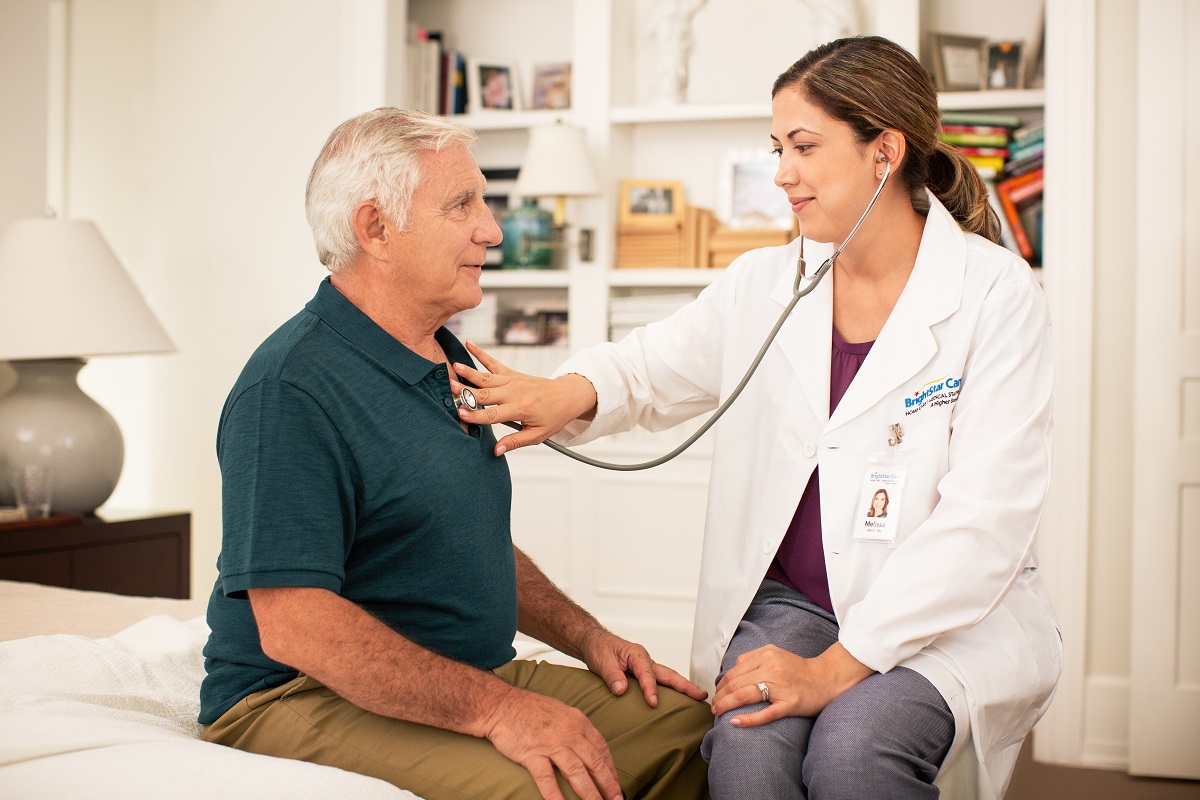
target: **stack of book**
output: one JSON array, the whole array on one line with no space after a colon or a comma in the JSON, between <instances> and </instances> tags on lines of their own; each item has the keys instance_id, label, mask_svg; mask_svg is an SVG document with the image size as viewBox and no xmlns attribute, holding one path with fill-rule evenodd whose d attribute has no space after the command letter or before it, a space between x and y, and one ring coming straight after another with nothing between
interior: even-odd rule
<instances>
[{"instance_id":1,"label":"stack of book","mask_svg":"<svg viewBox=\"0 0 1200 800\"><path fill-rule=\"evenodd\" d=\"M1022 175L1042 167L1044 154L1044 125L1040 122L1014 129L1010 143L1008 156L1003 169L1006 179Z\"/></svg>"},{"instance_id":2,"label":"stack of book","mask_svg":"<svg viewBox=\"0 0 1200 800\"><path fill-rule=\"evenodd\" d=\"M444 46L442 33L410 23L408 32L407 51L408 60L406 73L408 105L412 108L430 113L445 115L464 113L467 109L466 61L461 52Z\"/></svg>"},{"instance_id":3,"label":"stack of book","mask_svg":"<svg viewBox=\"0 0 1200 800\"><path fill-rule=\"evenodd\" d=\"M1044 128L1041 122L1023 126L1019 117L1001 114L966 112L945 112L942 116L943 139L961 150L976 166L988 188L989 198L1001 224L1001 243L1024 258L1033 266L1041 265L1041 236L1044 136Z\"/></svg>"},{"instance_id":4,"label":"stack of book","mask_svg":"<svg viewBox=\"0 0 1200 800\"><path fill-rule=\"evenodd\" d=\"M1020 125L1020 118L1007 115L970 112L943 112L942 117L942 139L955 146L972 161L985 179L995 179L1000 176L1010 155L1010 143L1014 129Z\"/></svg>"}]
</instances>

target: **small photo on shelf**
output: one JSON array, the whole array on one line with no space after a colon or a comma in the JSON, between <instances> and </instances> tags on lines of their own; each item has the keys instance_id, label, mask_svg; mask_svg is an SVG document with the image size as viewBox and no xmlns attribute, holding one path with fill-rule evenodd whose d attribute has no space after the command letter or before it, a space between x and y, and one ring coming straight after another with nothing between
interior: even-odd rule
<instances>
[{"instance_id":1,"label":"small photo on shelf","mask_svg":"<svg viewBox=\"0 0 1200 800\"><path fill-rule=\"evenodd\" d=\"M1018 41L996 41L987 44L987 89L992 90L1019 89L1024 87L1023 42Z\"/></svg>"},{"instance_id":2,"label":"small photo on shelf","mask_svg":"<svg viewBox=\"0 0 1200 800\"><path fill-rule=\"evenodd\" d=\"M518 88L518 70L514 63L502 60L475 58L469 58L468 63L468 104L471 111L477 113L496 111L513 111L522 109Z\"/></svg>"},{"instance_id":3,"label":"small photo on shelf","mask_svg":"<svg viewBox=\"0 0 1200 800\"><path fill-rule=\"evenodd\" d=\"M543 343L546 319L541 313L528 313L509 311L499 313L497 320L497 341L503 345L539 345Z\"/></svg>"},{"instance_id":4,"label":"small photo on shelf","mask_svg":"<svg viewBox=\"0 0 1200 800\"><path fill-rule=\"evenodd\" d=\"M682 183L678 181L627 179L621 181L619 220L619 225L658 228L674 228L681 224L685 215L685 203Z\"/></svg>"},{"instance_id":5,"label":"small photo on shelf","mask_svg":"<svg viewBox=\"0 0 1200 800\"><path fill-rule=\"evenodd\" d=\"M571 72L572 66L570 62L536 64L533 69L533 86L530 105L532 109L567 109L571 107Z\"/></svg>"},{"instance_id":6,"label":"small photo on shelf","mask_svg":"<svg viewBox=\"0 0 1200 800\"><path fill-rule=\"evenodd\" d=\"M980 91L985 87L984 64L986 39L982 38L945 33L933 32L929 37L934 80L938 91Z\"/></svg>"}]
</instances>

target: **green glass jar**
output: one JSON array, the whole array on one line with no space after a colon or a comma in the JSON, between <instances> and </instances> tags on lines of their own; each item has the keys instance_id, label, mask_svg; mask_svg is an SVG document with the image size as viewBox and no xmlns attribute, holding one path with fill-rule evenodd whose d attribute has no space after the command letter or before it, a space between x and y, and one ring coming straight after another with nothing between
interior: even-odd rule
<instances>
[{"instance_id":1,"label":"green glass jar","mask_svg":"<svg viewBox=\"0 0 1200 800\"><path fill-rule=\"evenodd\" d=\"M508 209L503 216L500 225L503 235L502 247L504 268L548 268L552 266L553 249L552 244L552 214L539 206L535 198L527 198L522 205Z\"/></svg>"}]
</instances>

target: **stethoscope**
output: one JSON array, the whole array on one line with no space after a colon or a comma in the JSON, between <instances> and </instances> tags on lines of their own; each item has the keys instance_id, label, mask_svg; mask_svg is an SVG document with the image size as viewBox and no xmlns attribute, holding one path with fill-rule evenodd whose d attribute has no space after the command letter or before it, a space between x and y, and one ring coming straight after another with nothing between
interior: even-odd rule
<instances>
[{"instance_id":1,"label":"stethoscope","mask_svg":"<svg viewBox=\"0 0 1200 800\"><path fill-rule=\"evenodd\" d=\"M884 163L884 171L877 189L853 228L842 243L808 280L806 273L806 262L804 258L804 237L801 238L792 298L769 333L743 377L727 398L701 427L685 441L667 454L649 461L632 464L621 464L602 461L582 455L554 442L547 440L542 443L560 453L590 466L617 471L638 471L658 466L673 459L685 451L708 431L721 417L740 395L756 371L760 363L790 314L800 299L812 292L833 266L835 261L857 232L876 203L890 174L890 162L882 155L876 160ZM472 411L481 406L469 388L464 387L455 401L455 408L465 406ZM509 427L520 430L520 423L504 422ZM801 283L806 280L808 284L801 290Z\"/></svg>"}]
</instances>

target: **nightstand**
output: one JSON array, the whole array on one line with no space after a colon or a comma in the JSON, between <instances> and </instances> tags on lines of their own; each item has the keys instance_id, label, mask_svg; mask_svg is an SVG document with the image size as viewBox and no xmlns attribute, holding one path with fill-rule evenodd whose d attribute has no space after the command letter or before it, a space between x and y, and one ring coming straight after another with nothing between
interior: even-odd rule
<instances>
[{"instance_id":1,"label":"nightstand","mask_svg":"<svg viewBox=\"0 0 1200 800\"><path fill-rule=\"evenodd\" d=\"M62 515L44 519L0 524L0 579L32 582L63 587L139 596L186 598L190 597L190 513L169 512L153 513L114 513L97 516Z\"/></svg>"}]
</instances>

